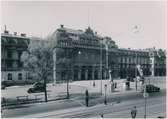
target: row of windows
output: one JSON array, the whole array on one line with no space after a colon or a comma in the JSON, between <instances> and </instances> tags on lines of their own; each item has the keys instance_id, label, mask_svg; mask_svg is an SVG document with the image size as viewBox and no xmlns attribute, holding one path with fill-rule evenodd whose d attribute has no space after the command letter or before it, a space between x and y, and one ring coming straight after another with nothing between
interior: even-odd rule
<instances>
[{"instance_id":1,"label":"row of windows","mask_svg":"<svg viewBox=\"0 0 167 119\"><path fill-rule=\"evenodd\" d=\"M9 80L13 80L13 78L12 73L8 73L8 75L7 79ZM18 80L22 80L22 73L19 73L18 76Z\"/></svg>"},{"instance_id":2,"label":"row of windows","mask_svg":"<svg viewBox=\"0 0 167 119\"><path fill-rule=\"evenodd\" d=\"M145 58L136 58L138 59L134 58L119 58L119 62L121 62L126 63L124 62L131 63L136 63L136 59L138 63L140 62L141 63L145 63L145 64L149 63L149 59Z\"/></svg>"},{"instance_id":3,"label":"row of windows","mask_svg":"<svg viewBox=\"0 0 167 119\"><path fill-rule=\"evenodd\" d=\"M20 59L22 54L22 51L18 51L8 50L3 50L2 53L3 59L7 59L5 58L10 59Z\"/></svg>"},{"instance_id":4,"label":"row of windows","mask_svg":"<svg viewBox=\"0 0 167 119\"><path fill-rule=\"evenodd\" d=\"M119 68L135 68L137 66L135 65L131 65L121 64L120 63ZM142 68L149 68L151 66L149 65L142 65Z\"/></svg>"},{"instance_id":5,"label":"row of windows","mask_svg":"<svg viewBox=\"0 0 167 119\"><path fill-rule=\"evenodd\" d=\"M5 60L1 61L2 63L1 62L1 67L6 68L4 69L11 68L22 68L23 67L23 63L21 61L17 60L8 60L4 61Z\"/></svg>"},{"instance_id":6,"label":"row of windows","mask_svg":"<svg viewBox=\"0 0 167 119\"><path fill-rule=\"evenodd\" d=\"M18 38L9 37L11 38L7 37L2 37L2 45L27 45L29 41L27 40L29 39L23 39L21 38L22 39Z\"/></svg>"}]
</instances>

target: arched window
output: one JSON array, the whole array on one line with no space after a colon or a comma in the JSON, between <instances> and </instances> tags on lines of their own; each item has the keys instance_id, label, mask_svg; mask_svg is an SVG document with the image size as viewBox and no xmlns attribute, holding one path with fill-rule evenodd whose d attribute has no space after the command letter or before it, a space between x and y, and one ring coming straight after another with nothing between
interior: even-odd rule
<instances>
[{"instance_id":1,"label":"arched window","mask_svg":"<svg viewBox=\"0 0 167 119\"><path fill-rule=\"evenodd\" d=\"M7 58L12 58L13 52L10 50L8 50L7 53Z\"/></svg>"},{"instance_id":2,"label":"arched window","mask_svg":"<svg viewBox=\"0 0 167 119\"><path fill-rule=\"evenodd\" d=\"M18 80L22 80L22 73L19 73L18 76Z\"/></svg>"},{"instance_id":3,"label":"arched window","mask_svg":"<svg viewBox=\"0 0 167 119\"><path fill-rule=\"evenodd\" d=\"M12 80L12 74L10 73L8 73L8 80Z\"/></svg>"}]
</instances>

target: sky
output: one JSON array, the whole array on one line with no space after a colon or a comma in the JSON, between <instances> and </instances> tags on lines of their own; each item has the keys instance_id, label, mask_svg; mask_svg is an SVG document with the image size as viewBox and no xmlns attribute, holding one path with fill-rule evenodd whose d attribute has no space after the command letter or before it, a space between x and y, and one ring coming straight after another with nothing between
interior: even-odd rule
<instances>
[{"instance_id":1,"label":"sky","mask_svg":"<svg viewBox=\"0 0 167 119\"><path fill-rule=\"evenodd\" d=\"M29 36L45 37L52 34L56 29L60 27L60 24L62 24L66 27L78 30L78 29L85 30L89 26L100 35L104 36L108 36L112 38L116 43L118 47L125 48L140 49L149 48L153 47L166 49L166 44L167 32L166 15L167 11L166 6L167 6L167 2L163 1L125 1L127 2L119 1L108 1L104 2L100 1L93 2L87 1L82 2L48 1L13 1L2 1L1 4L1 33L4 29L4 24L11 33L16 32L21 33L25 33Z\"/></svg>"}]
</instances>

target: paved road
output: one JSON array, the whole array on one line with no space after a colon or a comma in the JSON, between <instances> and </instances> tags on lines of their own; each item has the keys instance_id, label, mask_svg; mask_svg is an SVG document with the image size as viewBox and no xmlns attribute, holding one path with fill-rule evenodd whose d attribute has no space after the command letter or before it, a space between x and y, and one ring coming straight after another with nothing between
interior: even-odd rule
<instances>
[{"instance_id":1,"label":"paved road","mask_svg":"<svg viewBox=\"0 0 167 119\"><path fill-rule=\"evenodd\" d=\"M110 117L116 116L120 117L125 115L118 115L126 113L127 116L129 116L129 111L135 104L141 111L142 109L144 100L143 99L142 94L141 94L135 92L131 93L122 95L116 95L118 96L108 98L108 102L109 101L107 106L104 106L103 101L104 101L104 97L92 100L92 103L97 104L88 108L84 106L84 100L82 99L76 99L51 102L33 105L29 105L21 108L6 110L4 110L3 115L3 117L14 117L12 118L21 117L33 117L37 118L41 117L45 117L49 118L54 117L79 117L77 118L84 117L95 117L99 116L99 113L105 113L105 117ZM148 103L149 103L149 108L152 110L153 107L150 106L156 106L155 104L159 105L156 111L156 112L160 111L162 114L165 109L164 107L166 103L165 102L165 97L166 91L165 89L158 93L154 93L150 95ZM121 102L117 104L116 101L118 100L122 101ZM122 113L116 113L120 111ZM115 105L111 105L111 103L113 104ZM114 114L112 115L109 114Z\"/></svg>"},{"instance_id":2,"label":"paved road","mask_svg":"<svg viewBox=\"0 0 167 119\"><path fill-rule=\"evenodd\" d=\"M40 118L56 118L54 117L63 118L96 118L100 117L100 114L104 114L104 117L107 118L131 118L130 111L131 109L134 105L137 106L138 114L137 113L137 118L143 118L144 114L144 100L142 99L138 100L130 101L123 102L125 103L115 104L109 104L106 106L102 105L98 105L93 107L81 109L68 111L69 112L62 112L64 111L57 113L50 113L43 115L39 115ZM149 99L147 102L147 117L154 118L158 117L159 116L165 116L166 112L166 106L165 108L166 101L165 103L165 98L164 96L162 97L158 97Z\"/></svg>"}]
</instances>

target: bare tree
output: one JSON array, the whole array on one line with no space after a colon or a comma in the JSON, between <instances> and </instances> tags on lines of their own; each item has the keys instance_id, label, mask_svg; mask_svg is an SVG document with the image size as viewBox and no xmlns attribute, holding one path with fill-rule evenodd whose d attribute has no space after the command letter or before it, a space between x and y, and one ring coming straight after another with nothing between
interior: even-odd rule
<instances>
[{"instance_id":1,"label":"bare tree","mask_svg":"<svg viewBox=\"0 0 167 119\"><path fill-rule=\"evenodd\" d=\"M47 95L46 84L48 76L52 74L53 70L52 72L53 67L52 48L50 40L44 40L40 38L31 38L30 45L29 43L28 50L24 52L23 53L21 57L22 60L24 65L24 68L30 72L32 74L38 77L39 81L43 81L45 89L44 94L45 92L45 100L47 103Z\"/></svg>"},{"instance_id":2,"label":"bare tree","mask_svg":"<svg viewBox=\"0 0 167 119\"><path fill-rule=\"evenodd\" d=\"M61 70L63 73L64 78L67 83L67 98L69 98L69 81L72 77L71 78L72 74L72 63L73 65L72 60L73 50L71 49L67 49L59 48L57 51L57 63L55 63L59 65L59 68L60 66L62 70Z\"/></svg>"}]
</instances>

